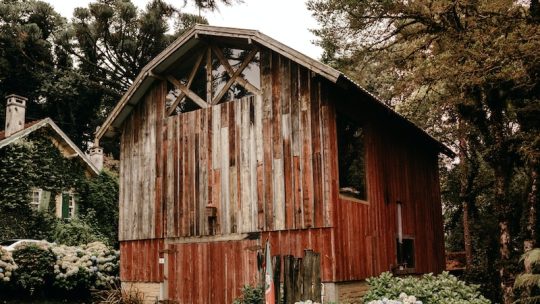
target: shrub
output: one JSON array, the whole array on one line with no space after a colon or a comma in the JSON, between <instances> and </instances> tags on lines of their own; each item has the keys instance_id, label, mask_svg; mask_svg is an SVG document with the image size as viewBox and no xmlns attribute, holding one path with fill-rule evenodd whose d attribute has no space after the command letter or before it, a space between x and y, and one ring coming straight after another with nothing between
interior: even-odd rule
<instances>
[{"instance_id":1,"label":"shrub","mask_svg":"<svg viewBox=\"0 0 540 304\"><path fill-rule=\"evenodd\" d=\"M132 285L128 288L122 288L117 284L111 285L111 289L99 291L94 294L95 298L94 302L104 304L140 304L144 303L144 295L141 291L137 289Z\"/></svg>"},{"instance_id":2,"label":"shrub","mask_svg":"<svg viewBox=\"0 0 540 304\"><path fill-rule=\"evenodd\" d=\"M366 302L375 301L385 299L398 299L403 292L407 295L416 297L417 300L425 304L446 304L487 304L491 303L478 292L478 286L474 285L468 285L446 272L436 276L429 274L424 275L421 277L394 277L391 273L385 272L378 277L367 279L370 289L363 299Z\"/></svg>"},{"instance_id":3,"label":"shrub","mask_svg":"<svg viewBox=\"0 0 540 304\"><path fill-rule=\"evenodd\" d=\"M88 256L81 248L73 246L60 245L58 246L54 246L52 249L56 256L56 261L54 267L54 271L55 277L53 282L53 286L66 291L81 290L86 290L90 288L94 279L93 277L92 264Z\"/></svg>"},{"instance_id":4,"label":"shrub","mask_svg":"<svg viewBox=\"0 0 540 304\"><path fill-rule=\"evenodd\" d=\"M53 285L58 288L68 291L79 290L88 290L92 288L104 289L114 285L118 281L119 261L119 253L113 249L100 242L94 242L86 245L76 246L71 246L61 245L53 247L53 251L57 257L54 267L55 279Z\"/></svg>"},{"instance_id":5,"label":"shrub","mask_svg":"<svg viewBox=\"0 0 540 304\"><path fill-rule=\"evenodd\" d=\"M80 214L89 217L99 213L99 217L95 217L95 223L94 228L107 238L109 245L118 248L118 198L119 192L118 177L107 170L103 170L100 175L92 179L87 182L86 192L82 193L81 197L83 201L80 206Z\"/></svg>"},{"instance_id":6,"label":"shrub","mask_svg":"<svg viewBox=\"0 0 540 304\"><path fill-rule=\"evenodd\" d=\"M119 251L115 250L111 247L107 246L100 242L94 242L84 246L85 251L90 255L90 259L93 261L93 265L96 273L96 280L94 286L96 288L107 288L119 282L119 259L120 261Z\"/></svg>"},{"instance_id":7,"label":"shrub","mask_svg":"<svg viewBox=\"0 0 540 304\"><path fill-rule=\"evenodd\" d=\"M240 298L234 300L233 304L257 304L264 303L264 294L263 287L261 286L254 287L249 285L245 285L242 289L242 294Z\"/></svg>"},{"instance_id":8,"label":"shrub","mask_svg":"<svg viewBox=\"0 0 540 304\"><path fill-rule=\"evenodd\" d=\"M6 284L11 281L12 276L15 269L16 270L17 269L17 265L16 265L10 252L1 247L0 248L0 285Z\"/></svg>"},{"instance_id":9,"label":"shrub","mask_svg":"<svg viewBox=\"0 0 540 304\"><path fill-rule=\"evenodd\" d=\"M94 218L92 214L87 217L81 218L75 218L67 220L62 220L57 223L54 232L54 241L60 244L71 246L76 246L81 244L85 244L98 241L107 242L106 238L97 232L93 220Z\"/></svg>"},{"instance_id":10,"label":"shrub","mask_svg":"<svg viewBox=\"0 0 540 304\"><path fill-rule=\"evenodd\" d=\"M44 244L40 245L30 244L26 244L17 247L13 252L13 259L18 268L14 274L14 279L17 285L26 291L31 294L42 290L50 284L54 274L54 264L56 259L54 254L51 250L48 245Z\"/></svg>"}]
</instances>

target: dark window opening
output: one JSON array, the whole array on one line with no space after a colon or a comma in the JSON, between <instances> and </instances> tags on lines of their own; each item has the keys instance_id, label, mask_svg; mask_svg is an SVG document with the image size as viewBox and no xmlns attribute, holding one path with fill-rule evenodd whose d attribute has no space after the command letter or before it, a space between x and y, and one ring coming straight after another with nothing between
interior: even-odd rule
<instances>
[{"instance_id":1,"label":"dark window opening","mask_svg":"<svg viewBox=\"0 0 540 304\"><path fill-rule=\"evenodd\" d=\"M346 197L362 200L367 200L367 193L365 149L365 129L361 124L350 119L342 115L338 115L337 120L338 153L339 177L339 188L340 194Z\"/></svg>"},{"instance_id":2,"label":"dark window opening","mask_svg":"<svg viewBox=\"0 0 540 304\"><path fill-rule=\"evenodd\" d=\"M403 238L401 245L398 238L397 240L396 238L397 252L398 266L405 269L410 268L415 268L414 249L414 240L412 239Z\"/></svg>"}]
</instances>

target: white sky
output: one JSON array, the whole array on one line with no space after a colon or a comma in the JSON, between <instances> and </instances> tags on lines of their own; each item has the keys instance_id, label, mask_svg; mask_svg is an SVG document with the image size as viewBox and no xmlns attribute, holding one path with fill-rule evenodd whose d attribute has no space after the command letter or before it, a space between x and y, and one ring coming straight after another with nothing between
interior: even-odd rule
<instances>
[{"instance_id":1,"label":"white sky","mask_svg":"<svg viewBox=\"0 0 540 304\"><path fill-rule=\"evenodd\" d=\"M312 41L317 38L308 30L318 26L307 9L305 4L305 0L243 0L245 2L228 7L221 5L219 11L202 13L208 20L211 25L245 28L257 30L315 59L319 59L322 51L318 46L313 45ZM90 0L44 0L52 5L56 11L67 18L71 18L74 7L86 7ZM131 0L140 9L144 8L148 0ZM181 8L183 4L183 0L167 0L165 1ZM185 12L198 13L193 8L187 7Z\"/></svg>"}]
</instances>

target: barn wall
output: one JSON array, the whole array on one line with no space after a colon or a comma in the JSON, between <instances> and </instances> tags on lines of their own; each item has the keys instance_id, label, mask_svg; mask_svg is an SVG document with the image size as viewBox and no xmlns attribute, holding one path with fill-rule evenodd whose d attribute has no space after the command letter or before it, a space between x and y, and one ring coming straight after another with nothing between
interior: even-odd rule
<instances>
[{"instance_id":1,"label":"barn wall","mask_svg":"<svg viewBox=\"0 0 540 304\"><path fill-rule=\"evenodd\" d=\"M441 272L444 268L444 241L439 186L437 152L431 149L424 143L417 140L401 127L382 119L368 119L367 158L368 202L364 203L352 201L338 196L335 217L335 235L336 281L344 281L361 279L392 270L397 264L396 240L397 236L397 201L402 202L403 236L414 238L415 254L415 273Z\"/></svg>"},{"instance_id":2,"label":"barn wall","mask_svg":"<svg viewBox=\"0 0 540 304\"><path fill-rule=\"evenodd\" d=\"M257 267L257 249L260 248L258 240L244 240L242 241L212 242L181 244L168 244L169 251L170 249L168 271L168 299L182 303L230 303L241 295L241 288L245 285L257 285L259 277Z\"/></svg>"},{"instance_id":3,"label":"barn wall","mask_svg":"<svg viewBox=\"0 0 540 304\"><path fill-rule=\"evenodd\" d=\"M121 258L120 269L120 279L124 282L163 282L163 265L159 265L159 258L163 256L164 243L163 239L152 239L150 240L124 241L120 243L120 254Z\"/></svg>"},{"instance_id":4,"label":"barn wall","mask_svg":"<svg viewBox=\"0 0 540 304\"><path fill-rule=\"evenodd\" d=\"M130 240L159 238L163 236L162 223L162 176L163 171L162 162L162 135L164 116L165 84L161 83L152 87L141 102L134 109L123 125L122 135L120 141L120 183L119 206L119 240Z\"/></svg>"},{"instance_id":5,"label":"barn wall","mask_svg":"<svg viewBox=\"0 0 540 304\"><path fill-rule=\"evenodd\" d=\"M166 237L180 237L305 228L331 226L330 184L329 165L324 159L330 157L327 119L329 108L325 86L307 70L278 55L263 52L261 57L262 73L262 96L251 97L169 117L166 121L166 137L164 143L166 150L166 176L164 187L166 202Z\"/></svg>"}]
</instances>

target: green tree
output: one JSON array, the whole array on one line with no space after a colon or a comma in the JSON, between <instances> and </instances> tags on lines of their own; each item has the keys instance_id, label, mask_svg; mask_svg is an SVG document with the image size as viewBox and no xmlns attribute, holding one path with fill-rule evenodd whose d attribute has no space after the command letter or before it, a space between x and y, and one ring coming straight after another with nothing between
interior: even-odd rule
<instances>
[{"instance_id":1,"label":"green tree","mask_svg":"<svg viewBox=\"0 0 540 304\"><path fill-rule=\"evenodd\" d=\"M29 102L27 106L27 117L33 119L42 118L43 107L40 103L41 97L40 90L42 82L52 75L61 56L56 56L52 40L55 32L59 31L65 24L65 19L55 12L51 6L44 2L31 0L27 1L7 0L0 2L0 98L13 93L29 97ZM3 100L0 104L0 126L5 126L5 103Z\"/></svg>"},{"instance_id":2,"label":"green tree","mask_svg":"<svg viewBox=\"0 0 540 304\"><path fill-rule=\"evenodd\" d=\"M529 173L528 180L538 184L532 173L531 162L523 162L524 149L527 155L535 155L539 147L535 144L524 144L523 139L538 136L538 129L524 127L537 107L533 106L539 99L538 81L540 36L538 0L526 5L521 2L504 0L486 1L445 0L385 1L312 0L307 4L322 27L314 31L324 50L323 60L343 70L367 88L375 91L392 106L397 105L397 109L435 135L446 135L439 138L463 152L464 158L475 146L493 177L493 194L489 201L495 212L499 234L498 270L504 303L511 303L512 283L515 272L521 229L519 220L524 201L522 195L515 195L513 185L521 176L522 168ZM461 169L462 204L466 202L470 171ZM537 187L530 187L532 207L537 203ZM467 160L462 159L459 166L470 166ZM533 227L537 226L535 215L530 217ZM474 134L472 140L467 134Z\"/></svg>"},{"instance_id":3,"label":"green tree","mask_svg":"<svg viewBox=\"0 0 540 304\"><path fill-rule=\"evenodd\" d=\"M83 195L83 199L80 210L81 214L87 217L93 217L95 222L94 227L101 234L107 238L110 245L118 247L118 224L119 218L118 201L119 190L118 177L106 170L103 170L98 177L88 181L87 189Z\"/></svg>"}]
</instances>

